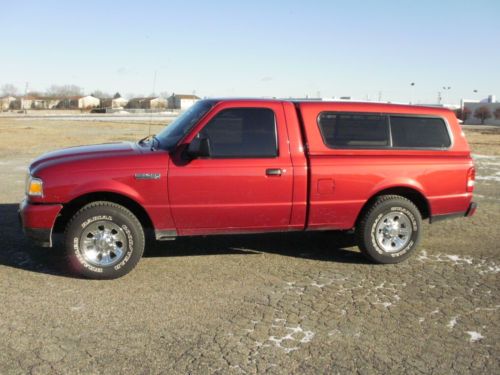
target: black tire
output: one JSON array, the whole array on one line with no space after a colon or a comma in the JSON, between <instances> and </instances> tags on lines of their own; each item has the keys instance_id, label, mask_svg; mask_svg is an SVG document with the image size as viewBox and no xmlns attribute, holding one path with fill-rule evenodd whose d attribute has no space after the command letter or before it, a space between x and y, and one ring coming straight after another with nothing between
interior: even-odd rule
<instances>
[{"instance_id":1,"label":"black tire","mask_svg":"<svg viewBox=\"0 0 500 375\"><path fill-rule=\"evenodd\" d=\"M360 249L368 258L377 263L386 264L399 263L410 257L420 242L422 230L422 217L417 207L409 199L396 195L385 195L377 198L373 204L363 215L356 229L358 245Z\"/></svg>"},{"instance_id":2,"label":"black tire","mask_svg":"<svg viewBox=\"0 0 500 375\"><path fill-rule=\"evenodd\" d=\"M96 279L113 279L123 276L132 270L137 264L142 256L145 245L145 239L143 227L134 214L123 206L108 201L97 201L86 205L77 212L69 222L66 228L64 242L70 265L75 272L86 277Z\"/></svg>"}]
</instances>

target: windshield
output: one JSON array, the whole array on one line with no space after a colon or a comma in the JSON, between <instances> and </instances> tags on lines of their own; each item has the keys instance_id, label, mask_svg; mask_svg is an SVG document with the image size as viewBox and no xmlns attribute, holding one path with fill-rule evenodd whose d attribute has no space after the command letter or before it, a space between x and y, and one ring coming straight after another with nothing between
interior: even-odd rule
<instances>
[{"instance_id":1,"label":"windshield","mask_svg":"<svg viewBox=\"0 0 500 375\"><path fill-rule=\"evenodd\" d=\"M173 122L167 126L156 136L159 141L160 147L167 150L171 150L198 122L217 102L213 100L200 100L183 113Z\"/></svg>"}]
</instances>

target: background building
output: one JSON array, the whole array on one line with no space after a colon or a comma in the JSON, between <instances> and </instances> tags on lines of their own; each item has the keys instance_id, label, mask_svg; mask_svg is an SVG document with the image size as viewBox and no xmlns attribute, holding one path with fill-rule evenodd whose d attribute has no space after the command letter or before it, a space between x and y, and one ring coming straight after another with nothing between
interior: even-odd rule
<instances>
[{"instance_id":1,"label":"background building","mask_svg":"<svg viewBox=\"0 0 500 375\"><path fill-rule=\"evenodd\" d=\"M462 112L466 117L463 123L470 124L477 124L500 125L500 102L497 101L495 95L489 95L488 98L481 100L473 100L463 99L461 104Z\"/></svg>"},{"instance_id":2,"label":"background building","mask_svg":"<svg viewBox=\"0 0 500 375\"><path fill-rule=\"evenodd\" d=\"M158 110L167 108L167 100L162 97L141 97L135 98L130 99L125 108L134 109L153 109Z\"/></svg>"},{"instance_id":3,"label":"background building","mask_svg":"<svg viewBox=\"0 0 500 375\"><path fill-rule=\"evenodd\" d=\"M101 99L101 107L106 108L118 109L125 108L127 105L129 101L127 99L120 97L116 98L113 98Z\"/></svg>"},{"instance_id":4,"label":"background building","mask_svg":"<svg viewBox=\"0 0 500 375\"><path fill-rule=\"evenodd\" d=\"M41 109L53 109L57 107L61 99L57 98L48 96L44 96L36 94L29 94L24 96L15 98L15 100L10 102L9 108L14 110Z\"/></svg>"},{"instance_id":5,"label":"background building","mask_svg":"<svg viewBox=\"0 0 500 375\"><path fill-rule=\"evenodd\" d=\"M69 97L61 98L57 106L58 109L90 109L95 108L100 106L100 99L90 95L85 96L73 96Z\"/></svg>"},{"instance_id":6,"label":"background building","mask_svg":"<svg viewBox=\"0 0 500 375\"><path fill-rule=\"evenodd\" d=\"M0 111L4 111L10 109L11 107L11 103L15 102L17 100L16 97L12 96L6 96L0 98Z\"/></svg>"},{"instance_id":7,"label":"background building","mask_svg":"<svg viewBox=\"0 0 500 375\"><path fill-rule=\"evenodd\" d=\"M199 97L195 95L173 94L168 98L168 107L172 109L179 109L184 110L190 107L194 104L200 99Z\"/></svg>"}]
</instances>

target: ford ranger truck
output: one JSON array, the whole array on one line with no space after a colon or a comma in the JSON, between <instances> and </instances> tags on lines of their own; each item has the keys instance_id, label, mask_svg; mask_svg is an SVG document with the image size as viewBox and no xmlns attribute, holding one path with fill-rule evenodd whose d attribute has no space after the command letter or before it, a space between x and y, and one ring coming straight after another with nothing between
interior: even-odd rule
<instances>
[{"instance_id":1,"label":"ford ranger truck","mask_svg":"<svg viewBox=\"0 0 500 375\"><path fill-rule=\"evenodd\" d=\"M472 200L475 172L468 145L454 114L448 109L374 103L223 99L199 101L158 134L135 143L127 142L67 148L45 154L32 162L26 184L26 196L19 209L24 233L43 246L53 246L53 232L64 232L64 245L71 265L82 276L101 279L117 278L129 272L138 262L145 250L145 233L154 233L156 240L171 240L179 236L296 231L354 230L360 250L371 260L378 263L396 263L405 260L415 251L422 236L422 220L433 222L446 218L472 216L477 206Z\"/></svg>"}]
</instances>

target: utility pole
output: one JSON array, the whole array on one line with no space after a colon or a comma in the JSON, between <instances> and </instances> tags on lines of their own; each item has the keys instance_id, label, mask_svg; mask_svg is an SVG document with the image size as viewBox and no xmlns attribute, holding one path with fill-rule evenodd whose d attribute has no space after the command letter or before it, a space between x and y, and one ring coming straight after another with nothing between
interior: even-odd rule
<instances>
[{"instance_id":1,"label":"utility pole","mask_svg":"<svg viewBox=\"0 0 500 375\"><path fill-rule=\"evenodd\" d=\"M157 74L157 70L154 71L153 87L153 96L157 95L155 94L156 84Z\"/></svg>"},{"instance_id":2,"label":"utility pole","mask_svg":"<svg viewBox=\"0 0 500 375\"><path fill-rule=\"evenodd\" d=\"M449 86L443 86L442 89L443 89L443 93L451 89L451 87ZM441 95L440 94L441 98L440 97L441 101L443 99ZM440 102L439 104L441 104Z\"/></svg>"},{"instance_id":3,"label":"utility pole","mask_svg":"<svg viewBox=\"0 0 500 375\"><path fill-rule=\"evenodd\" d=\"M25 102L28 91L29 84L27 81L25 84L25 90L24 97L21 101L21 106L22 108L20 109L25 110Z\"/></svg>"},{"instance_id":4,"label":"utility pole","mask_svg":"<svg viewBox=\"0 0 500 375\"><path fill-rule=\"evenodd\" d=\"M151 99L150 102L149 108L150 112L150 118L148 130L148 136L152 135L151 134L151 126L153 115L153 109L151 103ZM153 91L152 95L155 96L156 84L157 74L157 70L154 71L153 87Z\"/></svg>"},{"instance_id":5,"label":"utility pole","mask_svg":"<svg viewBox=\"0 0 500 375\"><path fill-rule=\"evenodd\" d=\"M415 82L411 82L410 87L411 85L411 96L409 104L413 104L414 100L415 100L414 95Z\"/></svg>"}]
</instances>

